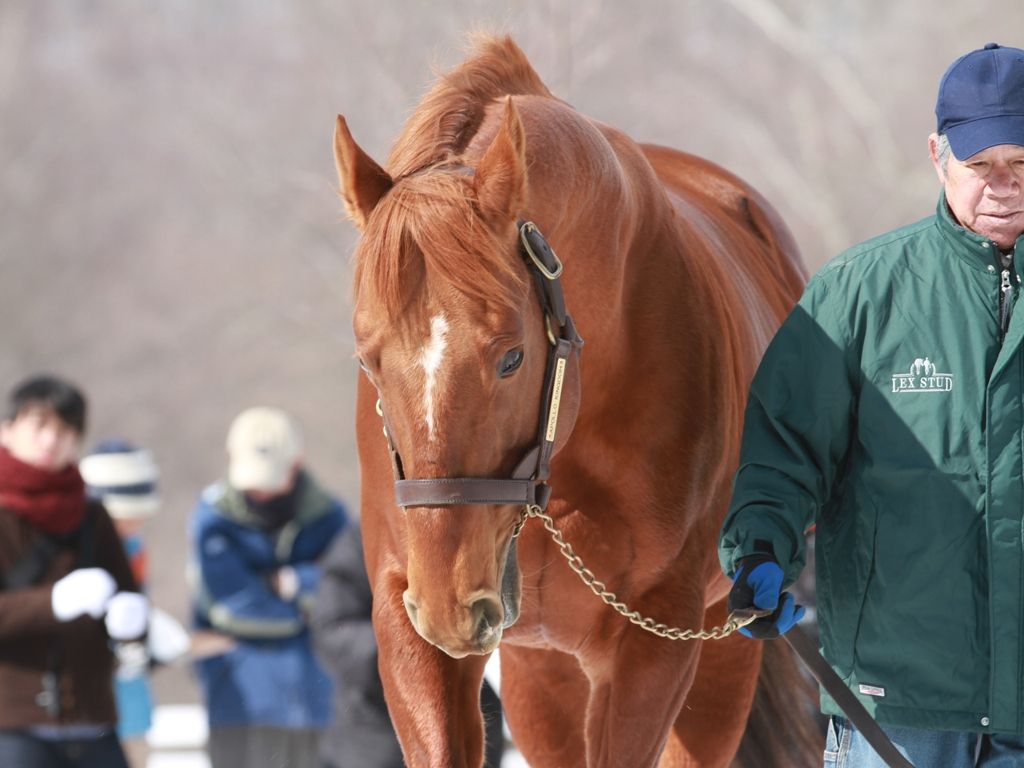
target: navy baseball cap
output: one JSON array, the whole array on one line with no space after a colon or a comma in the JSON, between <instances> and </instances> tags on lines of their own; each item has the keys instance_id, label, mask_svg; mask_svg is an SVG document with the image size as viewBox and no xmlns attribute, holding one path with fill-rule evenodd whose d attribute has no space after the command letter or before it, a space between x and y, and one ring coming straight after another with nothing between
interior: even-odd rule
<instances>
[{"instance_id":1,"label":"navy baseball cap","mask_svg":"<svg viewBox=\"0 0 1024 768\"><path fill-rule=\"evenodd\" d=\"M939 134L946 134L955 158L964 160L987 148L1003 144L1024 145L1024 50L988 43L984 48L973 51L957 59L946 71L941 81L935 110Z\"/></svg>"}]
</instances>

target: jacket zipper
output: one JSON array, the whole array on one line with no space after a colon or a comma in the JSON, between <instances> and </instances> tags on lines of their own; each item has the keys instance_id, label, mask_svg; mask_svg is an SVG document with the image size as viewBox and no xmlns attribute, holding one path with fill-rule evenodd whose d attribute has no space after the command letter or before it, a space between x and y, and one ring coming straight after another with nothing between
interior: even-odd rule
<instances>
[{"instance_id":1,"label":"jacket zipper","mask_svg":"<svg viewBox=\"0 0 1024 768\"><path fill-rule=\"evenodd\" d=\"M1013 289L1010 277L1010 269L1004 269L1001 273L1001 284L999 298L1000 343L1004 340L1008 330L1012 307Z\"/></svg>"}]
</instances>

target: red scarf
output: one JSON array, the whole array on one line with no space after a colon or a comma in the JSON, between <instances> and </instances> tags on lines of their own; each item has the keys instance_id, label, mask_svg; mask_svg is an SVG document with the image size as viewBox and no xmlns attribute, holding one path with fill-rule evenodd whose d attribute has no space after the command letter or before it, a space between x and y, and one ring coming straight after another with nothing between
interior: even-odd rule
<instances>
[{"instance_id":1,"label":"red scarf","mask_svg":"<svg viewBox=\"0 0 1024 768\"><path fill-rule=\"evenodd\" d=\"M84 518L85 504L85 486L77 467L74 463L57 472L47 471L23 462L11 455L6 448L0 448L0 506L14 513L42 531L57 534L67 534L77 529Z\"/></svg>"}]
</instances>

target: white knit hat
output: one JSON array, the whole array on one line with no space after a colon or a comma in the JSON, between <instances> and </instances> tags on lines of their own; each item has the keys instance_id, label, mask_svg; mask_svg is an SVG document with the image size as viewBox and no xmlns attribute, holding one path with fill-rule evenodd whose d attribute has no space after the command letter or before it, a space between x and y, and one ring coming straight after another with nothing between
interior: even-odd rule
<instances>
[{"instance_id":1,"label":"white knit hat","mask_svg":"<svg viewBox=\"0 0 1024 768\"><path fill-rule=\"evenodd\" d=\"M229 430L227 441L227 450L229 455L228 482L235 489L243 491L278 491L287 486L293 468L299 460L303 450L301 435L293 420L282 410L266 407L253 407L236 416Z\"/></svg>"},{"instance_id":2,"label":"white knit hat","mask_svg":"<svg viewBox=\"0 0 1024 768\"><path fill-rule=\"evenodd\" d=\"M120 440L109 440L101 443L89 454L80 461L79 469L86 484L89 496L101 501L112 518L119 519L132 519L150 517L160 508L160 498L157 492L158 469L150 452Z\"/></svg>"}]
</instances>

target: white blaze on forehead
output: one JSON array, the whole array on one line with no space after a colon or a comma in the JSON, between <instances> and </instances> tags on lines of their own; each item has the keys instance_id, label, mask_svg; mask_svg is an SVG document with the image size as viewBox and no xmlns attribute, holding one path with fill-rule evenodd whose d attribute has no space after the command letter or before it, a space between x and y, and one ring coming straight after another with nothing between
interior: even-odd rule
<instances>
[{"instance_id":1,"label":"white blaze on forehead","mask_svg":"<svg viewBox=\"0 0 1024 768\"><path fill-rule=\"evenodd\" d=\"M436 315L431 320L431 329L430 338L421 352L419 361L425 373L424 410L428 431L429 440L435 439L434 409L434 393L437 377L437 373L440 368L447 343L446 338L449 327L443 315Z\"/></svg>"}]
</instances>

